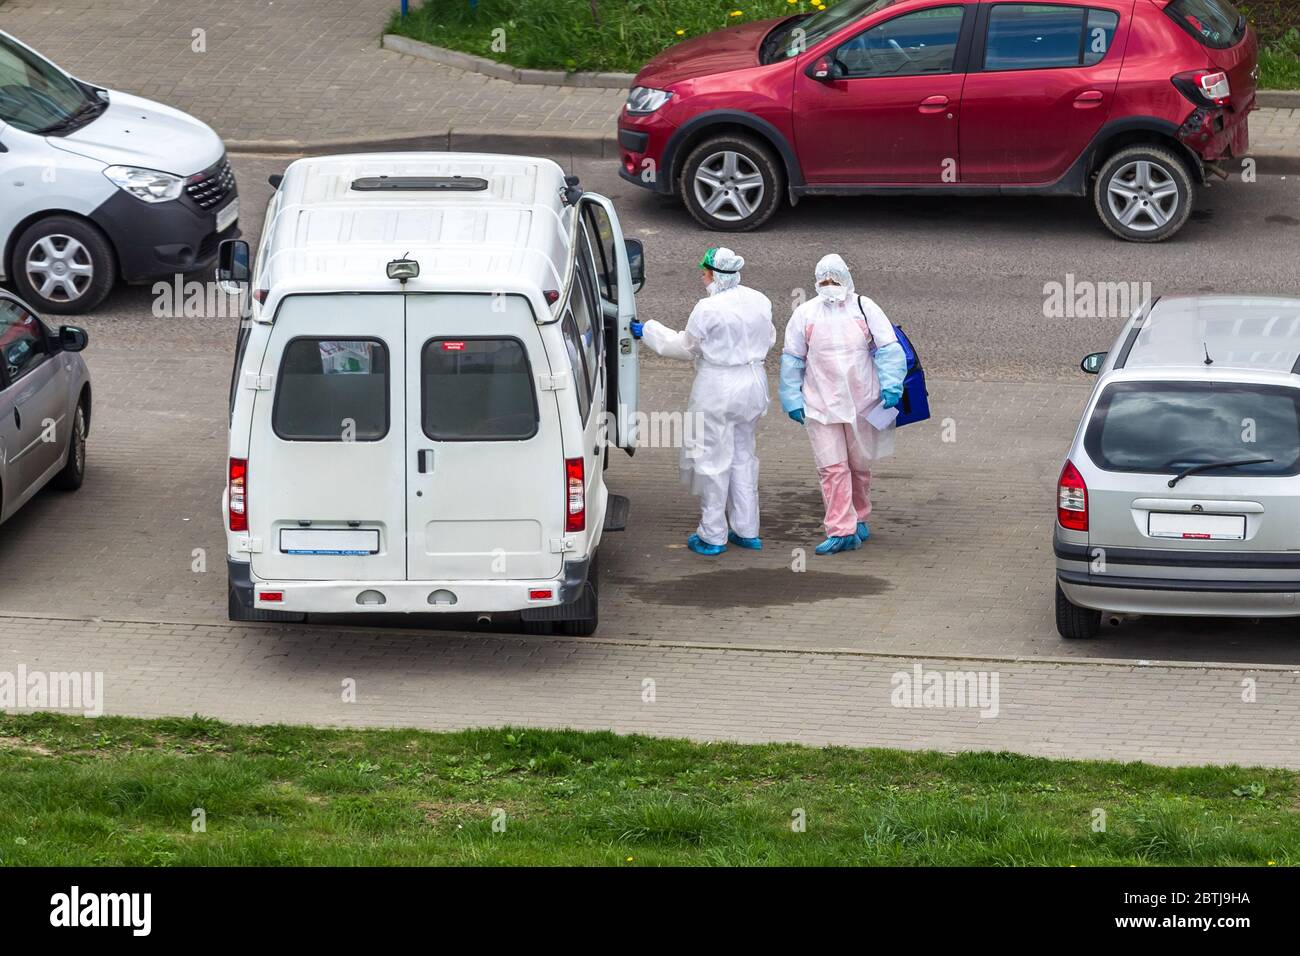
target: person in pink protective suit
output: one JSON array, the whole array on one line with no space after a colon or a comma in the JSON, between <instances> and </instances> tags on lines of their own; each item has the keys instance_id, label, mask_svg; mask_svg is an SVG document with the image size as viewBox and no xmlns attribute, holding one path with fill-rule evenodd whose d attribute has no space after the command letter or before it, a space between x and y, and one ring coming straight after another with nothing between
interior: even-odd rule
<instances>
[{"instance_id":1,"label":"person in pink protective suit","mask_svg":"<svg viewBox=\"0 0 1300 956\"><path fill-rule=\"evenodd\" d=\"M869 538L870 494L873 462L893 453L894 439L893 410L901 398L906 368L906 357L887 315L870 299L855 294L851 273L841 257L833 254L822 258L815 269L817 296L797 307L786 328L780 374L780 396L783 408L793 420L806 426L821 482L827 539L814 550L821 555L857 549Z\"/></svg>"}]
</instances>

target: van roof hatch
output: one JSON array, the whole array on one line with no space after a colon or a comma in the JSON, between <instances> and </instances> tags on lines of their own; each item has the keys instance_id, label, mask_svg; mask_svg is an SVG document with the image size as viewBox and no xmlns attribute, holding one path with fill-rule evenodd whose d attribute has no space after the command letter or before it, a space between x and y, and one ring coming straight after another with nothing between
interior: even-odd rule
<instances>
[{"instance_id":1,"label":"van roof hatch","mask_svg":"<svg viewBox=\"0 0 1300 956\"><path fill-rule=\"evenodd\" d=\"M488 180L479 177L449 176L382 176L363 177L352 180L351 189L357 191L397 190L402 191L482 191L488 188Z\"/></svg>"}]
</instances>

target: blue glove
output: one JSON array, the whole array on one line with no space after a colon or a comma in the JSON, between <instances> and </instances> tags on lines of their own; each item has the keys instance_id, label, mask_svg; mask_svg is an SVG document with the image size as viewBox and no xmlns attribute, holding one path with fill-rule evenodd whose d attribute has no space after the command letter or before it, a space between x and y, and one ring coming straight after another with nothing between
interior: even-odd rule
<instances>
[{"instance_id":1,"label":"blue glove","mask_svg":"<svg viewBox=\"0 0 1300 956\"><path fill-rule=\"evenodd\" d=\"M630 329L632 336L636 339L640 340L643 335L644 323L637 321L632 321L630 324Z\"/></svg>"},{"instance_id":2,"label":"blue glove","mask_svg":"<svg viewBox=\"0 0 1300 956\"><path fill-rule=\"evenodd\" d=\"M806 365L805 360L788 353L782 353L779 377L779 396L783 410L790 413L798 409L801 414L805 404L802 391Z\"/></svg>"},{"instance_id":3,"label":"blue glove","mask_svg":"<svg viewBox=\"0 0 1300 956\"><path fill-rule=\"evenodd\" d=\"M901 385L888 388L882 388L881 393L883 404L885 408L895 408L901 400L903 389Z\"/></svg>"},{"instance_id":4,"label":"blue glove","mask_svg":"<svg viewBox=\"0 0 1300 956\"><path fill-rule=\"evenodd\" d=\"M789 418L801 425L805 425L805 418L804 409L801 407L789 411L788 414Z\"/></svg>"}]
</instances>

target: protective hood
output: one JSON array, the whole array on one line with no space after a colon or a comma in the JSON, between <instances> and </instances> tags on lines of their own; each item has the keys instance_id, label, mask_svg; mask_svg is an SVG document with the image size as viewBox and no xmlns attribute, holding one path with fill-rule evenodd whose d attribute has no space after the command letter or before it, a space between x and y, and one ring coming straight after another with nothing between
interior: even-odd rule
<instances>
[{"instance_id":1,"label":"protective hood","mask_svg":"<svg viewBox=\"0 0 1300 956\"><path fill-rule=\"evenodd\" d=\"M851 274L844 260L837 254L830 254L823 257L818 263L815 270L815 277L818 295L832 302L841 302L854 293L854 286ZM823 286L819 283L829 279L837 284L833 286Z\"/></svg>"},{"instance_id":2,"label":"protective hood","mask_svg":"<svg viewBox=\"0 0 1300 956\"><path fill-rule=\"evenodd\" d=\"M717 247L709 250L701 261L701 268L713 269L714 277L708 288L710 295L733 288L740 284L740 271L744 265L744 259L726 247Z\"/></svg>"}]
</instances>

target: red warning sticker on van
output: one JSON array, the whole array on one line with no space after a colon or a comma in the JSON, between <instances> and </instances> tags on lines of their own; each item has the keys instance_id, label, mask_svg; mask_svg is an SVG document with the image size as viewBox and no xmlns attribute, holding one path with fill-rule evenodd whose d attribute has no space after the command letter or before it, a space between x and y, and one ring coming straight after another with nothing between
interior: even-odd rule
<instances>
[{"instance_id":1,"label":"red warning sticker on van","mask_svg":"<svg viewBox=\"0 0 1300 956\"><path fill-rule=\"evenodd\" d=\"M463 351L465 348L465 343L462 341L447 341L442 343L442 351Z\"/></svg>"}]
</instances>

